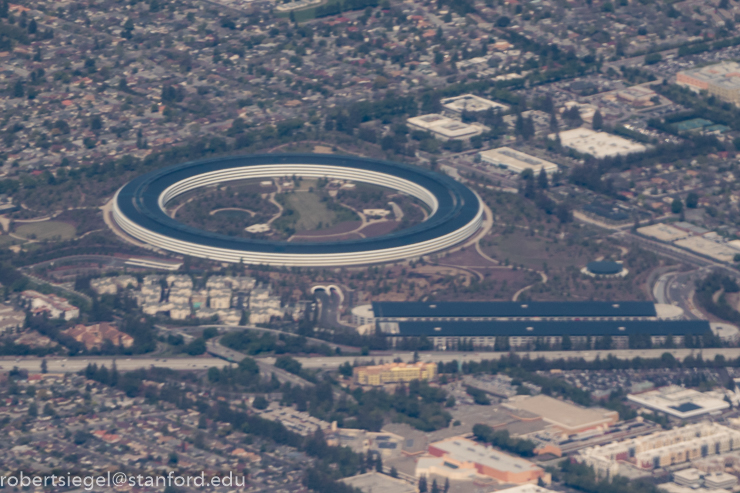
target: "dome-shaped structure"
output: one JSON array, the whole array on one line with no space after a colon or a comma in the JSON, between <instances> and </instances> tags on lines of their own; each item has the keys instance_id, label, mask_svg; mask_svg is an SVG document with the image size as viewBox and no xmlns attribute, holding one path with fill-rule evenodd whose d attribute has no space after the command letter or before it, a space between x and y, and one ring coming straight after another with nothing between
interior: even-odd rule
<instances>
[{"instance_id":1,"label":"dome-shaped structure","mask_svg":"<svg viewBox=\"0 0 740 493\"><path fill-rule=\"evenodd\" d=\"M593 261L588 263L581 271L584 274L593 277L622 277L626 276L628 272L621 262L604 260L602 261Z\"/></svg>"}]
</instances>

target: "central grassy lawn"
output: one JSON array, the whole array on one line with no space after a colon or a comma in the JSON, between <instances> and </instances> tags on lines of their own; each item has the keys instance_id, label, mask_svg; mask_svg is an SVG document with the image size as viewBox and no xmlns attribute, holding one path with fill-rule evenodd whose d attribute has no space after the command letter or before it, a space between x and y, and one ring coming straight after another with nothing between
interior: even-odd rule
<instances>
[{"instance_id":1,"label":"central grassy lawn","mask_svg":"<svg viewBox=\"0 0 740 493\"><path fill-rule=\"evenodd\" d=\"M550 268L565 268L571 266L579 266L583 265L599 256L609 255L617 252L616 248L603 245L597 253L578 243L570 245L564 241L555 242L536 236L529 236L526 231L517 229L514 233L497 236L491 239L492 244L483 244L483 251L502 261L508 259L510 263L521 264L531 268L541 269L545 261Z\"/></svg>"},{"instance_id":2,"label":"central grassy lawn","mask_svg":"<svg viewBox=\"0 0 740 493\"><path fill-rule=\"evenodd\" d=\"M295 227L296 231L308 231L317 229L320 227L327 227L332 225L336 218L336 214L327 207L326 203L322 202L317 194L310 193L299 192L288 195L288 202L289 206L299 217Z\"/></svg>"}]
</instances>

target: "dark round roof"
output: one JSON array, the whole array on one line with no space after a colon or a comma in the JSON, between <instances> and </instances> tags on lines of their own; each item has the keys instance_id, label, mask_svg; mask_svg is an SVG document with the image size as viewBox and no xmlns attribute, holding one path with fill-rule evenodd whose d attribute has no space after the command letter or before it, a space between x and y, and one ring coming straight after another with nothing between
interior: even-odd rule
<instances>
[{"instance_id":1,"label":"dark round roof","mask_svg":"<svg viewBox=\"0 0 740 493\"><path fill-rule=\"evenodd\" d=\"M587 270L593 274L602 275L612 275L620 273L623 269L623 265L620 263L612 261L593 261L587 264Z\"/></svg>"},{"instance_id":2,"label":"dark round roof","mask_svg":"<svg viewBox=\"0 0 740 493\"><path fill-rule=\"evenodd\" d=\"M419 243L452 233L475 218L481 207L478 198L472 190L446 175L435 173L419 167L346 155L300 154L263 154L255 155L229 156L172 166L143 175L131 181L120 190L117 201L118 207L127 218L145 229L182 241L213 247L259 252L275 252L295 254L318 254L359 252L385 249ZM420 185L434 195L438 202L438 210L425 221L406 229L377 237L327 242L299 243L234 237L197 229L181 223L170 217L161 209L158 202L161 193L171 185L180 181L203 173L232 168L293 163L337 166L369 170L399 177Z\"/></svg>"}]
</instances>

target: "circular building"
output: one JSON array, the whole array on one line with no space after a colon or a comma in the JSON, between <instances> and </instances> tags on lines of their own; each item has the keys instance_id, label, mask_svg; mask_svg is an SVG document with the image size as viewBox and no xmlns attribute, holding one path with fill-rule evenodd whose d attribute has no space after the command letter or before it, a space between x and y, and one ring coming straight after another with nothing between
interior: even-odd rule
<instances>
[{"instance_id":1,"label":"circular building","mask_svg":"<svg viewBox=\"0 0 740 493\"><path fill-rule=\"evenodd\" d=\"M118 191L113 201L113 217L117 225L129 235L150 245L177 253L225 262L282 266L333 266L356 265L394 261L412 258L442 250L464 241L479 229L483 218L483 208L478 195L464 185L447 176L416 167L383 161L351 156L312 154L264 154L260 155L231 156L171 166L136 178ZM179 222L164 212L167 203L180 195L198 188L232 181L294 176L348 180L368 183L397 190L423 202L432 211L425 221L403 230L376 237L337 241L303 243L234 237L198 229Z\"/></svg>"},{"instance_id":2,"label":"circular building","mask_svg":"<svg viewBox=\"0 0 740 493\"><path fill-rule=\"evenodd\" d=\"M584 274L593 277L623 277L628 274L628 270L624 268L622 262L608 261L591 261L580 271Z\"/></svg>"}]
</instances>

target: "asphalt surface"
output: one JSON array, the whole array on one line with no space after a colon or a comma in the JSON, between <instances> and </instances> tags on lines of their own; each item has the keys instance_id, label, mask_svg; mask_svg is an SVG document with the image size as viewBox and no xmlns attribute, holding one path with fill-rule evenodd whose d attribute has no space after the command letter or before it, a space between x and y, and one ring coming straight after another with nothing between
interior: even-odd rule
<instances>
[{"instance_id":1,"label":"asphalt surface","mask_svg":"<svg viewBox=\"0 0 740 493\"><path fill-rule=\"evenodd\" d=\"M146 358L79 357L59 358L46 358L49 373L67 373L76 372L86 368L89 363L111 367L114 361L119 371L127 371L156 366L180 371L189 370L202 370L212 367L224 367L234 363L221 358L231 358L233 362L239 361L246 356L212 342L208 346L209 351L222 357ZM592 361L598 357L604 359L610 355L621 359L644 358L657 358L666 352L681 360L690 355L696 356L701 354L704 359L713 359L718 353L728 358L740 358L740 348L708 348L704 349L671 349L572 351L520 352L515 354L533 359L541 357L550 360L574 358L582 358L587 361ZM346 362L377 363L381 361L390 362L398 358L406 362L413 361L413 352L387 352L366 356L294 357L307 369L334 369ZM509 354L504 352L432 352L419 354L420 360L429 362L478 361L489 359L497 359ZM0 358L0 370L7 371L15 367L34 373L40 372L42 358L34 357L20 357L18 358ZM274 367L275 357L255 358L263 374L268 375L274 373L279 379L300 385L306 385L310 383L294 375Z\"/></svg>"},{"instance_id":2,"label":"asphalt surface","mask_svg":"<svg viewBox=\"0 0 740 493\"><path fill-rule=\"evenodd\" d=\"M720 354L727 358L740 358L740 348L724 348L688 349L676 349L617 350L565 351L519 352L515 354L523 357L527 356L533 359L541 357L550 360L577 358L582 358L587 361L593 361L598 357L605 360L609 355L622 359L632 359L636 357L647 358L658 358L665 353L670 353L677 359L683 360L687 356L701 354L704 359L713 359L716 355ZM360 363L379 363L381 359L385 362L392 362L398 358L405 362L413 362L413 352L388 352L384 354L375 354L368 356L302 357L295 357L306 369L333 369L346 362L352 363L356 361ZM476 361L491 359L498 359L510 353L503 352L432 352L419 354L420 360L429 362ZM265 358L266 362L272 358Z\"/></svg>"},{"instance_id":3,"label":"asphalt surface","mask_svg":"<svg viewBox=\"0 0 740 493\"><path fill-rule=\"evenodd\" d=\"M296 375L275 367L275 358L255 358L261 374L264 376L274 375L281 383L288 382L293 385L306 386L311 386L313 384ZM245 354L225 347L219 344L218 339L208 341L207 346L207 350L209 354L223 358L232 362L238 362L247 357Z\"/></svg>"},{"instance_id":4,"label":"asphalt surface","mask_svg":"<svg viewBox=\"0 0 740 493\"><path fill-rule=\"evenodd\" d=\"M684 312L684 317L688 319L704 319L703 314L697 308L694 302L695 283L709 273L710 268L703 268L688 272L671 272L664 274L658 278L654 287L653 292L657 303L670 304L678 306L682 308Z\"/></svg>"},{"instance_id":5,"label":"asphalt surface","mask_svg":"<svg viewBox=\"0 0 740 493\"><path fill-rule=\"evenodd\" d=\"M152 367L164 367L179 371L184 370L201 370L213 367L220 368L232 364L227 361L219 358L209 357L163 358L144 358L80 357L71 357L67 358L46 358L48 373L73 373L84 369L91 363L112 368L114 360L118 371L128 371ZM0 358L0 370L5 371L11 370L15 367L34 373L40 373L42 358L34 357L32 358Z\"/></svg>"}]
</instances>

